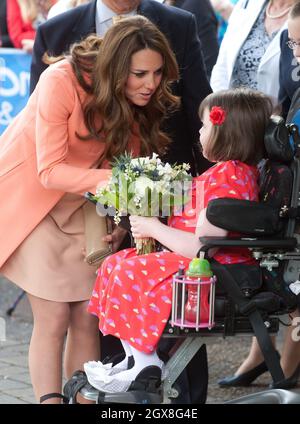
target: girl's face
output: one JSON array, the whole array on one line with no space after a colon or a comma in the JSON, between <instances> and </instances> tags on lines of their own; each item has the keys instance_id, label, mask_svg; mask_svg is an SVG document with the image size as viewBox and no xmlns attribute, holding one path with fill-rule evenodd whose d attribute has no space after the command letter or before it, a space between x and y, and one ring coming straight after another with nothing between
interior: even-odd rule
<instances>
[{"instance_id":1,"label":"girl's face","mask_svg":"<svg viewBox=\"0 0 300 424\"><path fill-rule=\"evenodd\" d=\"M293 46L293 54L299 64L300 62L300 17L296 17L298 18L290 19L288 21L288 35L291 42L292 40Z\"/></svg>"},{"instance_id":2,"label":"girl's face","mask_svg":"<svg viewBox=\"0 0 300 424\"><path fill-rule=\"evenodd\" d=\"M147 105L160 84L162 78L163 64L163 58L161 54L151 49L143 49L132 55L129 73L125 88L125 94L128 100L135 105L139 106L143 106Z\"/></svg>"},{"instance_id":3,"label":"girl's face","mask_svg":"<svg viewBox=\"0 0 300 424\"><path fill-rule=\"evenodd\" d=\"M209 118L210 111L207 107L204 111L202 118L202 124L203 124L199 132L200 136L200 143L202 147L202 153L205 158L208 159L206 155L206 147L211 136L213 125Z\"/></svg>"}]
</instances>

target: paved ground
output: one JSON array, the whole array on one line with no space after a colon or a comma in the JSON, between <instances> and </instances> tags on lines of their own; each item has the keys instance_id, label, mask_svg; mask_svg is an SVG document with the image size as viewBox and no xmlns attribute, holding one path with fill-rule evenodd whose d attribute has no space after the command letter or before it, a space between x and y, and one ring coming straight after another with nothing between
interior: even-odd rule
<instances>
[{"instance_id":1,"label":"paved ground","mask_svg":"<svg viewBox=\"0 0 300 424\"><path fill-rule=\"evenodd\" d=\"M6 311L10 306L20 292L20 290L11 283L0 277L0 404L25 404L35 403L28 370L27 359L28 346L32 327L32 317L28 303L26 298L23 298L12 317L6 317ZM222 338L214 338L212 342L208 345L209 366L210 376L208 396L208 403L219 403L245 395L266 389L270 379L268 372L262 376L249 388L220 389L217 383L219 377L232 374L236 368L247 354L250 343L250 337L235 337L223 340ZM6 341L1 341L3 338L3 329L4 319L6 328ZM282 336L280 336L278 345L279 349L282 343Z\"/></svg>"},{"instance_id":2,"label":"paved ground","mask_svg":"<svg viewBox=\"0 0 300 424\"><path fill-rule=\"evenodd\" d=\"M30 381L27 359L28 346L32 328L32 316L29 307L25 298L21 301L15 313L12 317L8 317L4 314L20 292L20 290L10 283L3 279L0 279L0 306L1 328L3 331L3 318L5 319L6 333L6 340L1 342L1 332L0 335L0 404L13 404L34 403L34 397Z\"/></svg>"}]
</instances>

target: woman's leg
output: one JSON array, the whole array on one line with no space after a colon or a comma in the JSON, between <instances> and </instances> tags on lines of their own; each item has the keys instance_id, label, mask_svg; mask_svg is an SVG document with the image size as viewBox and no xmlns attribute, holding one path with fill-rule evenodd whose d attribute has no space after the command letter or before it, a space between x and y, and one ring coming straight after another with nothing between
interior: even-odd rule
<instances>
[{"instance_id":1,"label":"woman's leg","mask_svg":"<svg viewBox=\"0 0 300 424\"><path fill-rule=\"evenodd\" d=\"M28 298L32 309L34 322L29 351L29 366L32 384L36 398L39 402L40 397L49 393L61 393L62 387L62 356L64 340L69 323L70 311L68 303L48 301L28 294ZM61 403L61 399L57 398L52 398L42 403Z\"/></svg>"},{"instance_id":2,"label":"woman's leg","mask_svg":"<svg viewBox=\"0 0 300 424\"><path fill-rule=\"evenodd\" d=\"M290 377L293 374L300 363L300 352L299 327L300 321L299 316L299 312L298 310L291 314L292 320L291 326L286 329L286 331L282 354L281 361L282 368L286 378ZM295 318L295 320L292 319Z\"/></svg>"},{"instance_id":3,"label":"woman's leg","mask_svg":"<svg viewBox=\"0 0 300 424\"><path fill-rule=\"evenodd\" d=\"M299 331L300 318L298 321L297 319L300 315L298 310L291 314L292 320L291 326L286 328L286 332L285 337L281 359L281 363L282 369L286 378L290 377L293 374L300 363L300 348ZM242 374L248 371L256 366L264 360L262 353L259 346L256 338L253 338L252 345L249 354L247 358L236 372L236 376ZM275 337L271 337L274 344L275 344ZM295 319L293 322L293 317Z\"/></svg>"},{"instance_id":4,"label":"woman's leg","mask_svg":"<svg viewBox=\"0 0 300 424\"><path fill-rule=\"evenodd\" d=\"M249 371L257 366L264 361L264 358L260 348L257 340L256 337L253 337L251 347L248 356L240 366L236 372L235 375L239 375L244 374L244 373ZM276 339L274 335L271 337L273 345L275 346Z\"/></svg>"},{"instance_id":5,"label":"woman's leg","mask_svg":"<svg viewBox=\"0 0 300 424\"><path fill-rule=\"evenodd\" d=\"M64 363L65 365L65 375L68 380L76 370L83 370L83 364L88 361L100 360L100 345L98 323L98 318L87 312L87 307L88 301L84 301L80 302L75 302L69 303L70 309L70 323L66 343Z\"/></svg>"}]
</instances>

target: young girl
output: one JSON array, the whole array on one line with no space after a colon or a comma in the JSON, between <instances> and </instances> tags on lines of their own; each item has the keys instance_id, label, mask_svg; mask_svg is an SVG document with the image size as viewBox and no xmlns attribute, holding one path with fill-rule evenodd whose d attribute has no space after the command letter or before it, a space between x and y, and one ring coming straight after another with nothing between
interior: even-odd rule
<instances>
[{"instance_id":1,"label":"young girl","mask_svg":"<svg viewBox=\"0 0 300 424\"><path fill-rule=\"evenodd\" d=\"M121 251L106 259L99 270L93 293L88 308L89 312L98 316L100 330L104 335L111 334L121 339L126 355L125 360L108 370L100 363L90 362L84 365L90 384L105 392L125 391L140 372L147 366L155 366L160 371L163 365L156 353L156 348L170 314L171 306L171 283L173 274L177 272L179 265L184 265L186 269L191 258L195 257L201 245L199 236L226 236L227 232L210 224L206 217L206 209L210 200L223 197L253 200L258 200L257 170L256 165L264 155L264 137L265 129L272 111L272 105L270 99L261 93L247 89L237 89L210 94L200 105L200 115L203 125L200 131L200 141L204 156L209 160L216 163L212 168L193 180L191 202L185 206L183 216L171 216L167 226L154 217L130 216L133 237L153 237L166 247L165 251L138 256L133 248ZM247 263L253 260L248 249L235 250L222 248L216 252L213 258L223 264L230 263ZM134 366L128 369L128 356L133 356Z\"/></svg>"}]
</instances>

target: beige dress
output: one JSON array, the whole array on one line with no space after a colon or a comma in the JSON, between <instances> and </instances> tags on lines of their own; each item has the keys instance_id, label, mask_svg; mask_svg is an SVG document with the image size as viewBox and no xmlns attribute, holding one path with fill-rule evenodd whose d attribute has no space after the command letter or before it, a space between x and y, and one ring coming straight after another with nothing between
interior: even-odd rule
<instances>
[{"instance_id":1,"label":"beige dress","mask_svg":"<svg viewBox=\"0 0 300 424\"><path fill-rule=\"evenodd\" d=\"M28 293L43 299L60 302L69 302L86 300L90 298L95 279L96 268L85 263L83 250L85 246L84 227L84 221L82 207L85 201L81 195L66 193L63 197L49 213L15 251L1 268L0 272Z\"/></svg>"}]
</instances>

